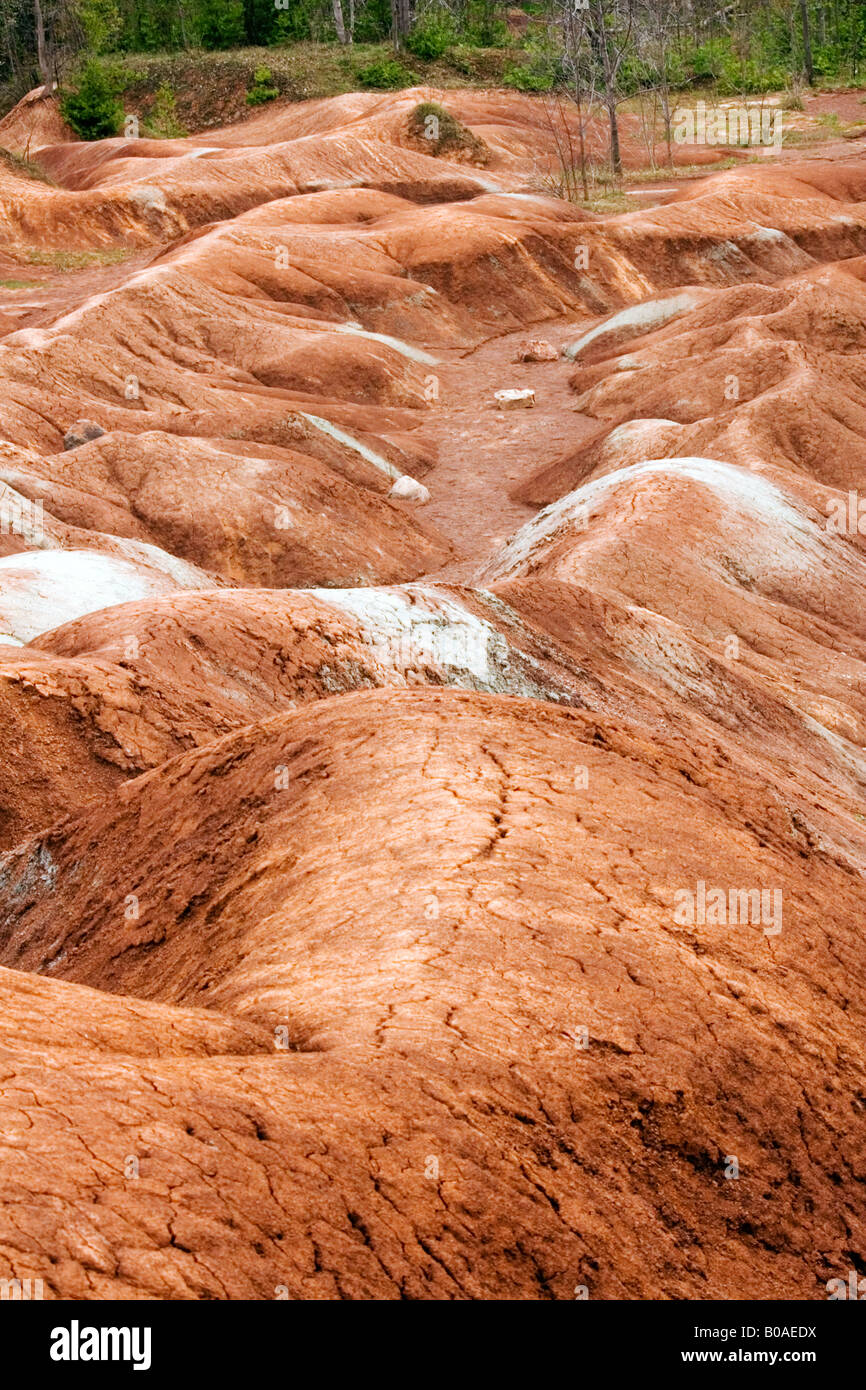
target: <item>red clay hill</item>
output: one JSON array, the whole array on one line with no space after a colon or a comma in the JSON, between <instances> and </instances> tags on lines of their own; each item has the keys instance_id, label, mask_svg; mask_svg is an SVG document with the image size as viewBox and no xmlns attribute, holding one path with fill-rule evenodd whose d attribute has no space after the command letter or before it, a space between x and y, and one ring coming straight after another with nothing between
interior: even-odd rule
<instances>
[{"instance_id":1,"label":"red clay hill","mask_svg":"<svg viewBox=\"0 0 866 1390\"><path fill-rule=\"evenodd\" d=\"M0 124L0 140L35 155L53 183L2 165L0 348L0 847L0 1277L42 1278L47 1298L379 1298L818 1299L864 1257L866 909L866 553L859 494L866 465L866 169L854 146L741 166L660 191L629 213L603 218L548 195L549 131L530 97L421 91L286 105L199 140L72 142L39 95ZM444 103L471 137L457 158L420 148L410 116L425 99ZM497 409L496 392L535 393L530 409Z\"/></svg>"}]
</instances>

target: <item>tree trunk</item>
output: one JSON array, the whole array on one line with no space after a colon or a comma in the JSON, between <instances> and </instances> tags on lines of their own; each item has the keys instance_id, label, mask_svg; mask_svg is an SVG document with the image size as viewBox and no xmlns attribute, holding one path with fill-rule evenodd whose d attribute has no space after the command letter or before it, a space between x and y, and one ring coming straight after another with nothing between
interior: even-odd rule
<instances>
[{"instance_id":1,"label":"tree trunk","mask_svg":"<svg viewBox=\"0 0 866 1390\"><path fill-rule=\"evenodd\" d=\"M50 88L52 80L47 50L44 19L41 0L34 0L34 16L37 52L37 65L43 84L46 88Z\"/></svg>"},{"instance_id":2,"label":"tree trunk","mask_svg":"<svg viewBox=\"0 0 866 1390\"><path fill-rule=\"evenodd\" d=\"M332 0L333 14L338 40L341 45L346 45L348 41L346 29L343 14L341 0Z\"/></svg>"},{"instance_id":3,"label":"tree trunk","mask_svg":"<svg viewBox=\"0 0 866 1390\"><path fill-rule=\"evenodd\" d=\"M579 86L576 93L576 101L578 113L579 129L580 173L584 201L588 203L589 195L584 129L584 122L582 106L582 94Z\"/></svg>"},{"instance_id":4,"label":"tree trunk","mask_svg":"<svg viewBox=\"0 0 866 1390\"><path fill-rule=\"evenodd\" d=\"M608 113L610 132L610 159L612 171L615 177L619 177L622 171L622 167L616 106L616 84L614 68L611 53L604 8L602 0L596 0L593 7L596 36L601 61L604 85L604 103Z\"/></svg>"},{"instance_id":5,"label":"tree trunk","mask_svg":"<svg viewBox=\"0 0 866 1390\"><path fill-rule=\"evenodd\" d=\"M413 0L391 0L392 30L395 47L400 47L402 43L409 34L414 16L413 11L414 7Z\"/></svg>"},{"instance_id":6,"label":"tree trunk","mask_svg":"<svg viewBox=\"0 0 866 1390\"><path fill-rule=\"evenodd\" d=\"M670 94L666 79L661 89L661 98L667 155L667 166L673 166L672 141L672 121L670 105Z\"/></svg>"},{"instance_id":7,"label":"tree trunk","mask_svg":"<svg viewBox=\"0 0 866 1390\"><path fill-rule=\"evenodd\" d=\"M615 101L611 100L608 103L608 111L610 131L610 156L612 172L618 178L622 172L622 167L616 107Z\"/></svg>"},{"instance_id":8,"label":"tree trunk","mask_svg":"<svg viewBox=\"0 0 866 1390\"><path fill-rule=\"evenodd\" d=\"M799 6L802 26L804 53L804 63L807 80L810 86L814 85L814 75L808 8L808 0L799 0Z\"/></svg>"}]
</instances>

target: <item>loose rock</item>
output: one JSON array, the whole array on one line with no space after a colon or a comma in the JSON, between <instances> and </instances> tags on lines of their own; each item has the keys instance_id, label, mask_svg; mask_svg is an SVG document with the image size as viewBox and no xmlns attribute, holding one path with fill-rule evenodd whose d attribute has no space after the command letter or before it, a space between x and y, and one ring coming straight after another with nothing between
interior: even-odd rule
<instances>
[{"instance_id":1,"label":"loose rock","mask_svg":"<svg viewBox=\"0 0 866 1390\"><path fill-rule=\"evenodd\" d=\"M508 389L496 392L494 396L498 409L530 408L535 406L536 402L534 389Z\"/></svg>"},{"instance_id":2,"label":"loose rock","mask_svg":"<svg viewBox=\"0 0 866 1390\"><path fill-rule=\"evenodd\" d=\"M553 345L544 340L529 340L519 346L515 358L515 362L541 362L558 360L559 354Z\"/></svg>"},{"instance_id":3,"label":"loose rock","mask_svg":"<svg viewBox=\"0 0 866 1390\"><path fill-rule=\"evenodd\" d=\"M92 420L82 419L75 422L68 430L64 437L64 449L69 450L79 447L83 444L103 436L106 432L100 425Z\"/></svg>"},{"instance_id":4,"label":"loose rock","mask_svg":"<svg viewBox=\"0 0 866 1390\"><path fill-rule=\"evenodd\" d=\"M430 492L425 486L407 474L400 477L393 485L388 496L396 499L412 501L420 505L430 502Z\"/></svg>"}]
</instances>

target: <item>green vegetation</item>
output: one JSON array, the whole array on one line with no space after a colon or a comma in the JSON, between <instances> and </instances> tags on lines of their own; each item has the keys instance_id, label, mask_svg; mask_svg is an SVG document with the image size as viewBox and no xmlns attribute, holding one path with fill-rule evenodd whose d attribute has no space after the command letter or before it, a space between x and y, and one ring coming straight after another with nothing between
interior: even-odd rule
<instances>
[{"instance_id":1,"label":"green vegetation","mask_svg":"<svg viewBox=\"0 0 866 1390\"><path fill-rule=\"evenodd\" d=\"M555 84L555 73L551 70L546 71L542 66L525 65L512 65L506 68L503 78L504 85L522 92L533 93L550 92Z\"/></svg>"},{"instance_id":2,"label":"green vegetation","mask_svg":"<svg viewBox=\"0 0 866 1390\"><path fill-rule=\"evenodd\" d=\"M405 41L405 46L411 54L425 61L434 61L443 57L459 38L458 32L453 18L449 11L434 11L429 12L426 18L418 22Z\"/></svg>"},{"instance_id":3,"label":"green vegetation","mask_svg":"<svg viewBox=\"0 0 866 1390\"><path fill-rule=\"evenodd\" d=\"M574 76L572 47L576 25L590 37L588 64L599 87L605 45L616 60L616 84L620 97L664 83L671 88L703 87L725 96L791 88L796 80L857 82L862 79L866 36L866 6L862 0L736 0L721 8L715 0L589 0L588 9L576 8L574 0L40 0L47 31L45 43L38 52L33 0L3 0L4 25L0 27L0 111L41 78L67 84L81 56L209 52L215 54L253 49L278 51L301 44L346 51L349 61L339 66L346 84L381 63L384 77L368 85L394 86L398 80L395 49L424 64L438 64L473 77L472 52L498 50L499 75L519 91L542 92ZM115 115L110 87L92 74L72 87L77 100L70 109L83 130L107 129ZM352 48L368 50L363 64L353 60ZM265 82L251 84L250 90L266 89Z\"/></svg>"},{"instance_id":4,"label":"green vegetation","mask_svg":"<svg viewBox=\"0 0 866 1390\"><path fill-rule=\"evenodd\" d=\"M251 105L259 105L273 100L279 96L279 88L273 84L273 73L269 67L263 65L256 68L254 75L254 82L246 94L246 104Z\"/></svg>"},{"instance_id":5,"label":"green vegetation","mask_svg":"<svg viewBox=\"0 0 866 1390\"><path fill-rule=\"evenodd\" d=\"M36 180L54 186L54 181L46 171L35 160L21 156L3 148L0 148L0 163L6 166L10 171L23 177Z\"/></svg>"},{"instance_id":6,"label":"green vegetation","mask_svg":"<svg viewBox=\"0 0 866 1390\"><path fill-rule=\"evenodd\" d=\"M146 131L150 136L165 139L176 139L186 137L187 131L178 119L175 94L170 84L164 82L158 87L146 119Z\"/></svg>"},{"instance_id":7,"label":"green vegetation","mask_svg":"<svg viewBox=\"0 0 866 1390\"><path fill-rule=\"evenodd\" d=\"M358 81L365 87L384 89L399 89L417 85L419 77L406 69L398 60L391 58L382 58L357 71Z\"/></svg>"},{"instance_id":8,"label":"green vegetation","mask_svg":"<svg viewBox=\"0 0 866 1390\"><path fill-rule=\"evenodd\" d=\"M69 126L84 140L96 140L117 135L123 124L125 111L118 97L123 88L122 79L106 65L92 58L83 67L75 80L74 86L62 95L60 106L62 116Z\"/></svg>"},{"instance_id":9,"label":"green vegetation","mask_svg":"<svg viewBox=\"0 0 866 1390\"><path fill-rule=\"evenodd\" d=\"M472 163L485 164L490 154L484 143L441 104L431 101L418 103L410 114L408 124L410 136L424 144L425 151L435 156L455 156L465 153Z\"/></svg>"}]
</instances>

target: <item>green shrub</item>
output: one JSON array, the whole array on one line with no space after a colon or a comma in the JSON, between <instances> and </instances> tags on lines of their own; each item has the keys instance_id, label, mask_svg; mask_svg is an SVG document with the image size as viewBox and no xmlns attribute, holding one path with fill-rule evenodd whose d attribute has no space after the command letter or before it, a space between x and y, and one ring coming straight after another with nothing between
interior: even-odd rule
<instances>
[{"instance_id":1,"label":"green shrub","mask_svg":"<svg viewBox=\"0 0 866 1390\"><path fill-rule=\"evenodd\" d=\"M279 90L274 84L272 71L266 65L255 68L253 86L246 93L246 104L251 105L262 104L272 100L279 96Z\"/></svg>"},{"instance_id":2,"label":"green shrub","mask_svg":"<svg viewBox=\"0 0 866 1390\"><path fill-rule=\"evenodd\" d=\"M415 56L425 61L433 61L441 59L454 42L457 36L453 21L447 12L435 12L417 24L405 42L406 49Z\"/></svg>"},{"instance_id":3,"label":"green shrub","mask_svg":"<svg viewBox=\"0 0 866 1390\"><path fill-rule=\"evenodd\" d=\"M730 40L714 39L700 46L689 55L688 64L693 82L701 86L712 85L716 94L721 97L778 90L789 85L790 75L782 66L774 64L765 58L741 58L731 47Z\"/></svg>"},{"instance_id":4,"label":"green shrub","mask_svg":"<svg viewBox=\"0 0 866 1390\"><path fill-rule=\"evenodd\" d=\"M180 123L177 116L175 95L169 83L162 83L155 94L154 100L147 117L147 128L149 133L157 138L170 139L183 138L187 133Z\"/></svg>"},{"instance_id":5,"label":"green shrub","mask_svg":"<svg viewBox=\"0 0 866 1390\"><path fill-rule=\"evenodd\" d=\"M504 85L523 92L536 93L552 91L555 81L555 72L550 68L534 64L521 66L515 65L506 68L503 78Z\"/></svg>"},{"instance_id":6,"label":"green shrub","mask_svg":"<svg viewBox=\"0 0 866 1390\"><path fill-rule=\"evenodd\" d=\"M324 37L335 38L335 32L329 15L326 29L322 9L321 0L289 0L289 4L276 10L276 17L271 33L270 43L278 45L300 41L318 40Z\"/></svg>"},{"instance_id":7,"label":"green shrub","mask_svg":"<svg viewBox=\"0 0 866 1390\"><path fill-rule=\"evenodd\" d=\"M508 66L503 77L503 84L525 92L549 92L563 76L563 52L545 36L528 40L520 60Z\"/></svg>"},{"instance_id":8,"label":"green shrub","mask_svg":"<svg viewBox=\"0 0 866 1390\"><path fill-rule=\"evenodd\" d=\"M123 23L116 0L78 0L76 17L83 33L86 48L93 54L109 52L114 48L122 31Z\"/></svg>"},{"instance_id":9,"label":"green shrub","mask_svg":"<svg viewBox=\"0 0 866 1390\"><path fill-rule=\"evenodd\" d=\"M471 130L466 127L444 107L435 102L428 101L418 104L410 114L408 122L409 135L418 141L424 141L425 151L434 156L466 154L473 163L486 164L489 158L489 149Z\"/></svg>"},{"instance_id":10,"label":"green shrub","mask_svg":"<svg viewBox=\"0 0 866 1390\"><path fill-rule=\"evenodd\" d=\"M362 6L356 6L354 41L359 44L374 44L388 40L391 34L392 18L390 0L367 0Z\"/></svg>"},{"instance_id":11,"label":"green shrub","mask_svg":"<svg viewBox=\"0 0 866 1390\"><path fill-rule=\"evenodd\" d=\"M419 80L416 74L409 71L398 61L394 59L382 58L357 72L358 81L365 87L389 89L398 89L417 85Z\"/></svg>"},{"instance_id":12,"label":"green shrub","mask_svg":"<svg viewBox=\"0 0 866 1390\"><path fill-rule=\"evenodd\" d=\"M96 140L117 135L124 123L124 112L119 96L125 84L121 76L92 58L80 71L73 90L62 93L60 107L62 117L82 140Z\"/></svg>"}]
</instances>

